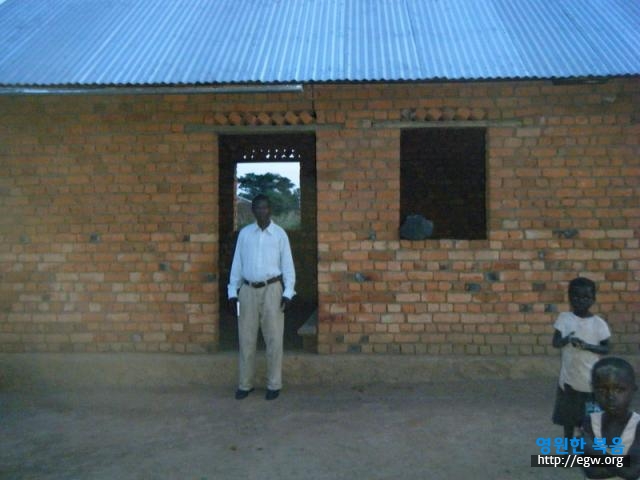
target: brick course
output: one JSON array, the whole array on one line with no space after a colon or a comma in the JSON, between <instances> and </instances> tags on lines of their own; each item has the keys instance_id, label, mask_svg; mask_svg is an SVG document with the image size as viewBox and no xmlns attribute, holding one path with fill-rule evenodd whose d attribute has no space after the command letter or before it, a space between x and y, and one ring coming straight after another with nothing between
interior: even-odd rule
<instances>
[{"instance_id":1,"label":"brick course","mask_svg":"<svg viewBox=\"0 0 640 480\"><path fill-rule=\"evenodd\" d=\"M306 86L303 94L84 96L30 96L0 97L0 155L4 172L0 180L0 352L74 351L209 352L217 350L219 309L218 276L218 150L216 129L238 117L244 132L264 132L263 119L312 118L299 112L315 112L318 218L319 353L494 354L525 355L550 353L551 326L558 312L567 309L566 284L579 273L598 282L597 310L612 326L616 353L635 353L640 335L640 139L640 85L636 79L620 79L597 85L553 85L547 81L462 84L326 85ZM474 126L475 111L487 129L487 240L399 241L400 129L438 124L428 112L439 111L449 126ZM420 121L405 121L402 111L409 109L424 111Z\"/></svg>"}]
</instances>

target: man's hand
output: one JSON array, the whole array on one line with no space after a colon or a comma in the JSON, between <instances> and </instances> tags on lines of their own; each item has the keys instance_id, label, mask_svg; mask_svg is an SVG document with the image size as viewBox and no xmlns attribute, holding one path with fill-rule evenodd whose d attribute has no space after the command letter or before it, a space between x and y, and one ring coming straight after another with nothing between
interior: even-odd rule
<instances>
[{"instance_id":1,"label":"man's hand","mask_svg":"<svg viewBox=\"0 0 640 480\"><path fill-rule=\"evenodd\" d=\"M280 307L283 312L286 312L291 302L291 299L283 296L281 300Z\"/></svg>"},{"instance_id":2,"label":"man's hand","mask_svg":"<svg viewBox=\"0 0 640 480\"><path fill-rule=\"evenodd\" d=\"M237 317L237 311L238 299L237 297L233 297L228 299L228 306L229 312L235 317L233 318Z\"/></svg>"}]
</instances>

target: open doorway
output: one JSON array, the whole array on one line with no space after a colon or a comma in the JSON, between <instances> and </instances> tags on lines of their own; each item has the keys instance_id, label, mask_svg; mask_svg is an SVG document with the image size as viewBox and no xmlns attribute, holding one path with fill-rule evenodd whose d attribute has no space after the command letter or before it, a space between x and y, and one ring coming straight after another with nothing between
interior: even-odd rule
<instances>
[{"instance_id":1,"label":"open doorway","mask_svg":"<svg viewBox=\"0 0 640 480\"><path fill-rule=\"evenodd\" d=\"M303 348L303 340L298 334L298 330L317 308L317 256L315 135L311 133L248 135L220 135L219 140L220 163L219 178L219 223L220 245L219 253L220 289L220 350L238 349L237 322L227 310L227 287L237 234L241 227L254 221L251 211L251 198L260 192L270 195L272 204L272 220L286 230L290 240L296 271L296 295L285 317L284 350L297 350ZM261 338L258 345L263 346Z\"/></svg>"}]
</instances>

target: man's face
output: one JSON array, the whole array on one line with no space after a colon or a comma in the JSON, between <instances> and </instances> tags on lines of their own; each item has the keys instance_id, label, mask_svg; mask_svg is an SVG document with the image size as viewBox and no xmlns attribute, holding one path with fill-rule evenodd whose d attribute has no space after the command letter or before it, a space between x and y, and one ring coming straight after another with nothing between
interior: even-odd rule
<instances>
[{"instance_id":1,"label":"man's face","mask_svg":"<svg viewBox=\"0 0 640 480\"><path fill-rule=\"evenodd\" d=\"M264 224L269 222L270 218L270 206L268 200L260 200L253 206L252 211L256 219L259 224Z\"/></svg>"},{"instance_id":2,"label":"man's face","mask_svg":"<svg viewBox=\"0 0 640 480\"><path fill-rule=\"evenodd\" d=\"M579 286L569 289L569 300L573 311L576 315L581 316L589 311L590 307L595 303L595 296L592 288L585 286Z\"/></svg>"},{"instance_id":3,"label":"man's face","mask_svg":"<svg viewBox=\"0 0 640 480\"><path fill-rule=\"evenodd\" d=\"M635 383L628 379L620 370L610 367L604 367L595 372L593 382L593 387L595 398L598 403L606 413L612 416L621 417L625 415L629 410L632 398L636 388Z\"/></svg>"}]
</instances>

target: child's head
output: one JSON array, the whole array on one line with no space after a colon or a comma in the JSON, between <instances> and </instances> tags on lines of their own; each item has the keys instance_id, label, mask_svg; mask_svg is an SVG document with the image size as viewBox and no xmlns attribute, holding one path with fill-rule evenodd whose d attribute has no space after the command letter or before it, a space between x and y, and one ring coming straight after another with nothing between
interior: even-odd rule
<instances>
[{"instance_id":1,"label":"child's head","mask_svg":"<svg viewBox=\"0 0 640 480\"><path fill-rule=\"evenodd\" d=\"M590 315L589 308L595 303L596 291L596 284L591 280L584 277L578 277L569 282L568 295L572 310L575 314L582 317Z\"/></svg>"},{"instance_id":2,"label":"child's head","mask_svg":"<svg viewBox=\"0 0 640 480\"><path fill-rule=\"evenodd\" d=\"M632 366L624 359L616 357L605 357L596 362L592 369L591 376L592 385L596 401L608 415L622 417L628 413L632 398L634 393L637 389L634 370Z\"/></svg>"}]
</instances>

